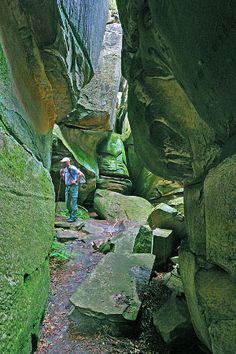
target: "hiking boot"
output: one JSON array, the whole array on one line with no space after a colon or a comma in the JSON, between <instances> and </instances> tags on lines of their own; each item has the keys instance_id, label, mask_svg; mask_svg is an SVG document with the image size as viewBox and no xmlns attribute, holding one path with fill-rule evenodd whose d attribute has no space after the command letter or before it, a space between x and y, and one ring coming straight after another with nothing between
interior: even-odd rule
<instances>
[{"instance_id":1,"label":"hiking boot","mask_svg":"<svg viewBox=\"0 0 236 354\"><path fill-rule=\"evenodd\" d=\"M66 220L69 222L75 222L77 220L73 218L70 218Z\"/></svg>"}]
</instances>

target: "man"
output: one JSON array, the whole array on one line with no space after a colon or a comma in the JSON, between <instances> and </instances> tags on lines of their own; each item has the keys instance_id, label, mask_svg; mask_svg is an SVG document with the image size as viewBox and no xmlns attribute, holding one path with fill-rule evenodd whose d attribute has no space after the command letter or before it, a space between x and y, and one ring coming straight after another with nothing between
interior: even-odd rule
<instances>
[{"instance_id":1,"label":"man","mask_svg":"<svg viewBox=\"0 0 236 354\"><path fill-rule=\"evenodd\" d=\"M63 165L63 167L60 171L60 175L64 180L66 186L65 193L65 197L66 205L70 215L68 219L66 220L69 222L73 222L77 220L78 216L78 207L77 200L78 198L79 180L84 177L84 175L79 169L72 165L71 164L71 159L67 157L65 157L60 161Z\"/></svg>"}]
</instances>

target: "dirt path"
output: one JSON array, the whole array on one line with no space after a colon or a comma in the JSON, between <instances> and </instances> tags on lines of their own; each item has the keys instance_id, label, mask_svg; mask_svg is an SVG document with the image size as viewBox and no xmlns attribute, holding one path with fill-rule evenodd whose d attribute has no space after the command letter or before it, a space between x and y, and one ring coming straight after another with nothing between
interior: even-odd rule
<instances>
[{"instance_id":1,"label":"dirt path","mask_svg":"<svg viewBox=\"0 0 236 354\"><path fill-rule=\"evenodd\" d=\"M69 261L63 263L53 260L50 261L51 271L51 288L47 310L42 329L39 348L36 354L63 354L67 353L74 354L110 353L145 354L166 354L172 352L166 348L161 339L155 332L151 322L151 309L154 305L157 309L165 300L166 294L160 286L154 284L154 289L149 288L149 293L143 305L144 319L142 323L142 332L139 338L135 340L131 340L126 338L114 338L108 335L82 336L78 331L75 324L68 319L68 314L71 309L69 298L92 271L104 255L97 253L93 253L93 249L91 245L92 240L98 243L102 242L124 230L124 224L91 219L86 222L86 228L90 233L81 231L77 232L78 239L73 241L66 242L67 249L74 255Z\"/></svg>"}]
</instances>

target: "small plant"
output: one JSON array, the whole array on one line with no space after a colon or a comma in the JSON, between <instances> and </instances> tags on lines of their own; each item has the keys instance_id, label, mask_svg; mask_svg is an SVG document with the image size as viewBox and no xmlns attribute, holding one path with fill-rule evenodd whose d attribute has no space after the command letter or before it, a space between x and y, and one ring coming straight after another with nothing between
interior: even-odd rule
<instances>
[{"instance_id":1,"label":"small plant","mask_svg":"<svg viewBox=\"0 0 236 354\"><path fill-rule=\"evenodd\" d=\"M49 256L51 258L56 258L60 260L61 261L66 261L70 259L71 257L71 255L67 250L65 245L55 240L52 242L51 249Z\"/></svg>"},{"instance_id":2,"label":"small plant","mask_svg":"<svg viewBox=\"0 0 236 354\"><path fill-rule=\"evenodd\" d=\"M83 220L90 219L90 217L88 213L85 209L79 208L78 211L78 218Z\"/></svg>"},{"instance_id":3,"label":"small plant","mask_svg":"<svg viewBox=\"0 0 236 354\"><path fill-rule=\"evenodd\" d=\"M83 220L90 219L90 217L88 213L85 208L79 207L78 212L78 218ZM67 209L63 209L61 210L60 210L58 214L67 218L69 217L69 213Z\"/></svg>"}]
</instances>

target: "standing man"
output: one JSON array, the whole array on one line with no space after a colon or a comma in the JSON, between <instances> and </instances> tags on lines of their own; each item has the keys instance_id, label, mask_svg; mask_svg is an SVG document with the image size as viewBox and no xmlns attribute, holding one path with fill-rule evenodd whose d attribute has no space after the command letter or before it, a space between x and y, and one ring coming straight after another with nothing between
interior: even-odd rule
<instances>
[{"instance_id":1,"label":"standing man","mask_svg":"<svg viewBox=\"0 0 236 354\"><path fill-rule=\"evenodd\" d=\"M60 175L64 180L66 186L65 193L65 197L66 205L70 215L68 219L66 220L69 222L73 222L77 220L78 216L78 205L77 201L78 197L79 182L80 178L84 177L83 173L77 168L75 166L71 165L71 159L67 157L65 157L60 161L63 165L63 167L60 171Z\"/></svg>"}]
</instances>

